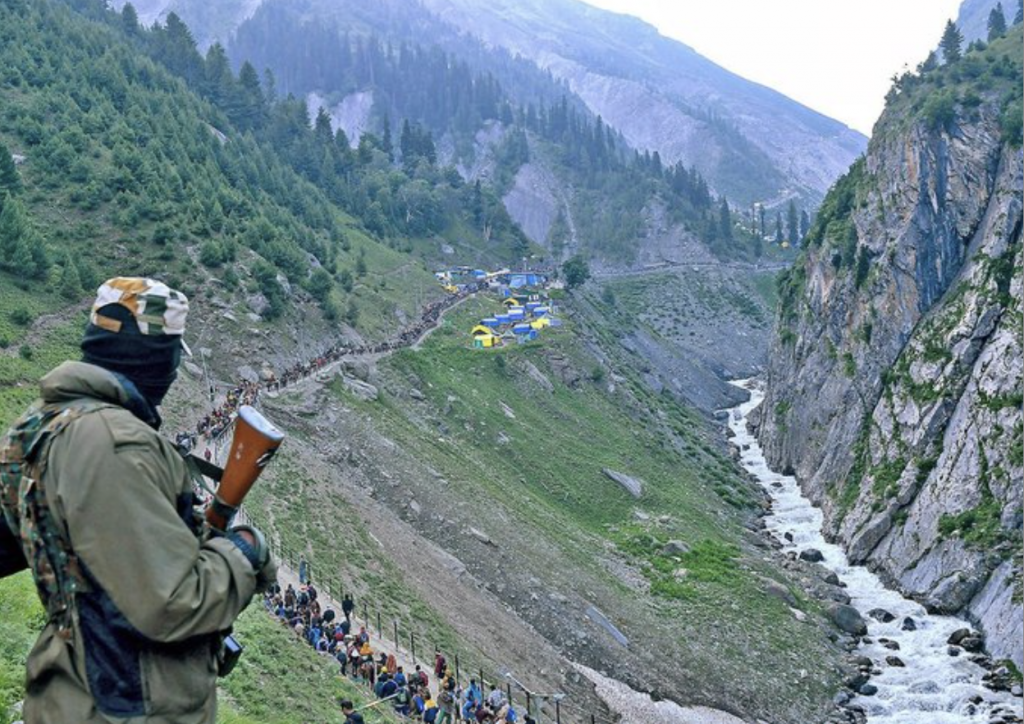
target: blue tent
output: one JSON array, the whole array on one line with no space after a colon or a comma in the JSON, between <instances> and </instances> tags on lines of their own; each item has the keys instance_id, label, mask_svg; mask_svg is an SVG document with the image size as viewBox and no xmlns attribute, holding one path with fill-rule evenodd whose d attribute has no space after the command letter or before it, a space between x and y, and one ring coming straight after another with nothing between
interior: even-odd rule
<instances>
[{"instance_id":1,"label":"blue tent","mask_svg":"<svg viewBox=\"0 0 1024 724\"><path fill-rule=\"evenodd\" d=\"M486 318L481 321L481 325L491 328L495 328L499 326L500 323L498 319L494 317Z\"/></svg>"}]
</instances>

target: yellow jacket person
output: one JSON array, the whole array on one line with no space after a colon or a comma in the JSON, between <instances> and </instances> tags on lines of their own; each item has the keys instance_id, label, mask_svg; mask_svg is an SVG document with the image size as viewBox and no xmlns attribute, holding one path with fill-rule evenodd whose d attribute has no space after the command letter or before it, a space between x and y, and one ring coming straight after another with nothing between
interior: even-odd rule
<instances>
[{"instance_id":1,"label":"yellow jacket person","mask_svg":"<svg viewBox=\"0 0 1024 724\"><path fill-rule=\"evenodd\" d=\"M41 379L41 398L14 426L0 444L0 504L7 524L18 537L49 619L28 659L24 717L26 724L66 724L84 722L211 723L215 721L217 662L225 633L259 588L271 581L275 570L260 534L252 529L234 529L219 537L204 536L193 510L193 482L182 456L159 433L158 406L174 380L182 352L187 298L158 281L117 277L101 286L82 344L83 361L64 363Z\"/></svg>"}]
</instances>

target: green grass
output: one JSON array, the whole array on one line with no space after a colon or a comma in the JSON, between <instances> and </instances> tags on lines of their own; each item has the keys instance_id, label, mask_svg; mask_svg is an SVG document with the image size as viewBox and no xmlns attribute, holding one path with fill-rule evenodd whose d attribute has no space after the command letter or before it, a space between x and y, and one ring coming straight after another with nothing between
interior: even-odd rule
<instances>
[{"instance_id":1,"label":"green grass","mask_svg":"<svg viewBox=\"0 0 1024 724\"><path fill-rule=\"evenodd\" d=\"M11 707L23 697L26 657L45 621L45 613L39 601L35 586L30 575L23 573L0 580L0 719L7 723L16 719L11 712Z\"/></svg>"},{"instance_id":2,"label":"green grass","mask_svg":"<svg viewBox=\"0 0 1024 724\"><path fill-rule=\"evenodd\" d=\"M419 351L403 351L380 363L385 390L414 385L427 399L411 406L406 397L383 393L377 402L359 402L336 383L332 388L344 404L413 457L444 475L446 497L499 511L505 529L545 541L554 557L529 563L538 571L550 566L576 569L621 590L624 597L635 598L595 560L594 550L608 544L647 578L667 637L665 644L675 651L688 650L686 668L718 681L727 670L732 681L748 678L751 650L780 667L789 667L784 654L799 639L817 656L812 631L795 623L787 607L761 590L759 581L771 568L746 550L741 525L753 503L749 489L699 417L669 396L650 393L630 366L615 364L612 370L626 377L615 394L587 377L595 363L584 338L589 334L607 350L608 329L576 314L561 330L545 330L537 342L491 350L472 350L468 332L478 318L494 313L497 301L481 298L461 306ZM707 626L716 626L728 641L712 663L708 651L690 652L686 641ZM643 497L637 501L600 472L604 466L640 478L645 484ZM692 548L677 562L658 553L664 541L679 538ZM548 377L554 389L549 394L525 373L527 362ZM571 386L563 382L558 371L567 364L578 372L579 381ZM651 525L637 525L633 512L639 508L651 516ZM686 577L676 579L677 568L687 568ZM514 411L515 419L507 418L503 405Z\"/></svg>"},{"instance_id":3,"label":"green grass","mask_svg":"<svg viewBox=\"0 0 1024 724\"><path fill-rule=\"evenodd\" d=\"M220 681L221 703L218 719L219 724L305 724L309 722L340 723L344 721L337 703L339 699L350 698L358 708L374 700L372 690L340 676L338 665L332 658L317 654L291 631L268 614L258 599L238 618L234 634L246 649L232 674ZM367 722L396 722L397 717L380 708L363 712Z\"/></svg>"}]
</instances>

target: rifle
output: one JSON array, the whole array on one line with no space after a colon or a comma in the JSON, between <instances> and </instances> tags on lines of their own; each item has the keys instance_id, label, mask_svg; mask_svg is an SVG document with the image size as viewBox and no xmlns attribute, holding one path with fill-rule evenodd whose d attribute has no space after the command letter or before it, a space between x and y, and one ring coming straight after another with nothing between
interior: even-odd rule
<instances>
[{"instance_id":1,"label":"rifle","mask_svg":"<svg viewBox=\"0 0 1024 724\"><path fill-rule=\"evenodd\" d=\"M227 461L223 470L195 456L191 456L191 461L202 474L219 482L211 502L205 513L206 520L214 531L223 531L242 503L257 479L274 455L284 439L284 434L252 406L243 405L239 410Z\"/></svg>"}]
</instances>

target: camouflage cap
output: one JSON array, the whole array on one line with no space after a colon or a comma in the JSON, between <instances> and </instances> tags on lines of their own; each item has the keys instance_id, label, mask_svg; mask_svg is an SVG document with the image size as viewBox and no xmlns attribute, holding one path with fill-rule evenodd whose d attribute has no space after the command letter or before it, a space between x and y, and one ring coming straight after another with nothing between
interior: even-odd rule
<instances>
[{"instance_id":1,"label":"camouflage cap","mask_svg":"<svg viewBox=\"0 0 1024 724\"><path fill-rule=\"evenodd\" d=\"M117 277L106 281L99 288L91 311L90 322L98 327L113 333L121 332L122 321L101 314L100 310L108 305L116 304L128 310L134 318L142 335L163 335L180 337L184 334L186 317L188 312L188 299L184 294L170 288L162 282L147 278L127 277Z\"/></svg>"}]
</instances>

